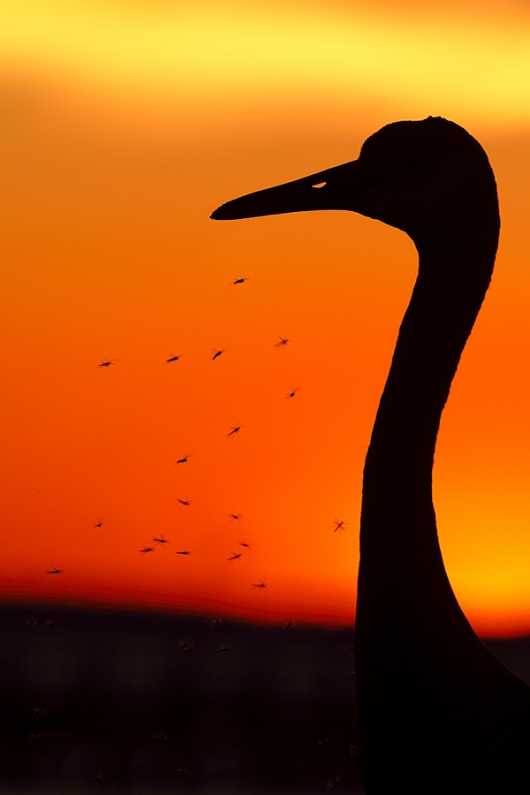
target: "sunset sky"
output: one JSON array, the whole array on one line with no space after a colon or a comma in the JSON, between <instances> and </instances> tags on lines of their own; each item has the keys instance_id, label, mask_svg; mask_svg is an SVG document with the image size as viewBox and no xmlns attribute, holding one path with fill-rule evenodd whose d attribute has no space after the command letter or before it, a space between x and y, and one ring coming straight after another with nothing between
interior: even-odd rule
<instances>
[{"instance_id":1,"label":"sunset sky","mask_svg":"<svg viewBox=\"0 0 530 795\"><path fill-rule=\"evenodd\" d=\"M1 308L2 361L0 514L3 542L0 558L0 599L156 608L263 621L348 625L354 620L362 467L380 394L416 274L417 256L411 240L395 229L351 213L309 213L222 223L208 219L214 208L231 198L354 159L367 135L393 120L443 116L462 125L484 145L497 176L502 218L501 241L492 285L462 360L441 425L434 471L434 494L443 557L456 595L477 632L488 636L530 633L530 4L522 0L405 0L258 0L252 3L197 0L0 0ZM155 535L169 542L143 555Z\"/></svg>"}]
</instances>

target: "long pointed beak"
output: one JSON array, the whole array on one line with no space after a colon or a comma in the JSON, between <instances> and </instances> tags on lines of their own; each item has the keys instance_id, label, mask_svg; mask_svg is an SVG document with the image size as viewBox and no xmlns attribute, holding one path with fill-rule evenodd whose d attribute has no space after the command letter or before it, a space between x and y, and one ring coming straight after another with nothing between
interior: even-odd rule
<instances>
[{"instance_id":1,"label":"long pointed beak","mask_svg":"<svg viewBox=\"0 0 530 795\"><path fill-rule=\"evenodd\" d=\"M230 220L277 214L327 209L354 209L355 196L363 184L360 161L356 160L277 186L245 195L221 205L209 216L215 220Z\"/></svg>"}]
</instances>

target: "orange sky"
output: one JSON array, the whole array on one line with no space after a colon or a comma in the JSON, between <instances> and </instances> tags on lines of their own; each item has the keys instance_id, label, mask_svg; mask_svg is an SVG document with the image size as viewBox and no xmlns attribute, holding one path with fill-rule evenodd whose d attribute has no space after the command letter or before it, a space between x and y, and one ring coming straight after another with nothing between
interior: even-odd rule
<instances>
[{"instance_id":1,"label":"orange sky","mask_svg":"<svg viewBox=\"0 0 530 795\"><path fill-rule=\"evenodd\" d=\"M0 559L0 592L4 598L159 607L262 620L350 624L354 618L362 465L399 325L416 275L416 250L404 234L369 219L346 213L301 214L220 224L208 220L212 209L232 197L354 159L365 137L389 121L440 114L465 126L486 148L497 176L502 216L501 244L493 284L460 366L441 428L433 480L442 550L454 591L477 631L490 635L530 632L529 361L530 7L522 2L406 4L326 2L199 3L159 2L0 1L0 141L4 174L1 201L3 385L0 402L2 444L0 510L5 542ZM159 533L171 542L148 555L138 554ZM227 561L243 539L253 545L240 560ZM344 534L333 533L334 518L347 522ZM53 565L65 570L59 577L44 574ZM253 280L234 287L229 283L242 275ZM250 588L261 579L268 587L260 593ZM182 359L166 366L165 359L182 352ZM292 340L284 347L274 347L280 336ZM226 351L212 363L215 347ZM238 437L226 436L238 424Z\"/></svg>"}]
</instances>

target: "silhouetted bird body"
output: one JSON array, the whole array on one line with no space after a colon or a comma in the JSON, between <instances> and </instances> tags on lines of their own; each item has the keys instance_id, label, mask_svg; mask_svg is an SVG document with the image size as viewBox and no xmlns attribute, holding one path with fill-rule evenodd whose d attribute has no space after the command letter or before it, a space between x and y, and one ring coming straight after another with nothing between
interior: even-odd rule
<instances>
[{"instance_id":1,"label":"silhouetted bird body","mask_svg":"<svg viewBox=\"0 0 530 795\"><path fill-rule=\"evenodd\" d=\"M366 141L356 161L226 203L211 215L218 220L318 209L349 209L406 231L419 252L419 273L401 326L387 381L379 405L364 469L356 632L356 682L360 741L359 756L367 795L387 795L402 790L410 795L530 793L530 688L506 669L485 648L462 613L447 578L439 546L432 497L432 467L440 418L462 353L487 290L494 265L500 225L495 179L484 150L463 128L442 118L430 118L417 122L398 122L384 127Z\"/></svg>"}]
</instances>

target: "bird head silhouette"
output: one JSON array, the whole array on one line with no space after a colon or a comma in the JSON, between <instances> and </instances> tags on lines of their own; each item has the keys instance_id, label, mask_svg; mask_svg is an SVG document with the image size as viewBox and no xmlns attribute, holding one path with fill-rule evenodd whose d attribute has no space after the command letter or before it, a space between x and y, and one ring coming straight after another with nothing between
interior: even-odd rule
<instances>
[{"instance_id":1,"label":"bird head silhouette","mask_svg":"<svg viewBox=\"0 0 530 795\"><path fill-rule=\"evenodd\" d=\"M321 210L350 210L381 221L406 232L420 248L424 242L445 248L450 230L452 239L456 238L459 245L464 232L468 238L474 227L479 226L481 236L496 218L497 234L492 235L492 244L496 245L499 225L497 196L494 177L486 155L480 144L465 130L455 123L439 117L430 117L420 121L400 121L387 125L368 138L363 145L358 159L284 184L245 195L224 204L211 214L213 220L230 220L285 213Z\"/></svg>"}]
</instances>

